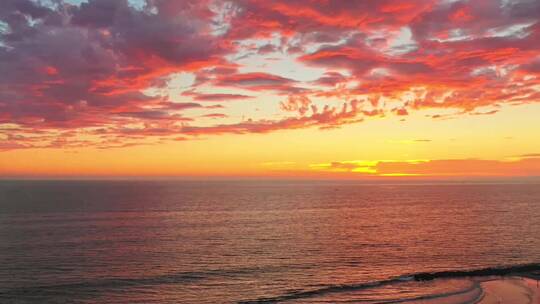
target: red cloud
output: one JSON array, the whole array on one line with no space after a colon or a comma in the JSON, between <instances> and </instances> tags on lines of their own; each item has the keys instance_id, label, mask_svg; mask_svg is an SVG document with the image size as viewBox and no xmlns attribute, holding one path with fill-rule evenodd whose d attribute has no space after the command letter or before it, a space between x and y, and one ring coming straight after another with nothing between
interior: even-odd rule
<instances>
[{"instance_id":1,"label":"red cloud","mask_svg":"<svg viewBox=\"0 0 540 304\"><path fill-rule=\"evenodd\" d=\"M404 5L402 1L393 0L371 1L307 1L297 0L282 2L276 2L256 0L235 1L238 13L231 19L231 27L228 33L229 37L238 39L254 37L267 37L276 32L289 36L299 33L303 34L317 32L322 33L340 31L347 31L376 28L382 25L393 27L398 27L407 23L420 13L432 7L436 1L422 0L414 1L408 5Z\"/></svg>"},{"instance_id":2,"label":"red cloud","mask_svg":"<svg viewBox=\"0 0 540 304\"><path fill-rule=\"evenodd\" d=\"M208 127L200 127L184 126L181 131L186 134L193 135L201 135L224 134L230 133L234 134L257 133L266 133L284 129L294 129L318 126L322 129L334 128L344 124L354 123L363 120L359 117L363 112L358 108L358 104L355 100L348 104L344 104L341 108L326 106L320 112L316 106L311 107L312 113L309 115L304 115L300 117L291 117L278 120L261 120L257 121L249 120L240 123L219 125Z\"/></svg>"},{"instance_id":3,"label":"red cloud","mask_svg":"<svg viewBox=\"0 0 540 304\"><path fill-rule=\"evenodd\" d=\"M214 81L214 85L228 87L239 88L257 91L269 90L282 91L287 91L296 87L292 86L296 83L296 81L288 78L266 73L247 73L243 74L222 75Z\"/></svg>"},{"instance_id":4,"label":"red cloud","mask_svg":"<svg viewBox=\"0 0 540 304\"><path fill-rule=\"evenodd\" d=\"M204 93L200 93L193 91L187 91L182 93L182 95L192 97L194 100L199 101L208 101L217 102L222 101L241 100L250 99L255 97L247 95L239 94L230 94L216 93L208 94Z\"/></svg>"},{"instance_id":5,"label":"red cloud","mask_svg":"<svg viewBox=\"0 0 540 304\"><path fill-rule=\"evenodd\" d=\"M203 117L216 119L219 118L224 118L229 117L225 114L219 113L209 113L211 114L206 114L201 117Z\"/></svg>"},{"instance_id":6,"label":"red cloud","mask_svg":"<svg viewBox=\"0 0 540 304\"><path fill-rule=\"evenodd\" d=\"M499 105L540 102L540 21L540 3L536 1L440 1L433 0L329 1L303 0L279 1L246 0L220 1L144 1L142 8L136 8L127 1L90 0L79 5L60 2L54 6L28 0L0 1L0 123L1 150L39 146L66 147L90 144L76 138L83 133L110 137L97 141L102 147L132 145L146 136L162 140L167 137L188 139L198 135L228 133L261 133L284 129L313 127L328 128L359 121L365 116L382 115L391 111L394 115L405 115L414 110L448 108L473 115L488 115L502 111ZM245 90L288 96L281 104L282 116L236 123L198 126L199 117L225 117L226 113L190 113L223 107L219 102L254 99ZM255 66L245 67L240 59L255 53L263 57L274 52L291 56L297 63L324 69L322 78L305 82L260 70L253 72ZM194 84L183 93L195 102L173 103L167 95L170 74L183 72L195 75ZM346 101L344 108L326 107L311 101L320 98L338 98ZM149 88L156 92L165 92L164 96L143 94ZM197 102L216 102L205 107ZM2 125L7 125L15 129L1 129Z\"/></svg>"},{"instance_id":7,"label":"red cloud","mask_svg":"<svg viewBox=\"0 0 540 304\"><path fill-rule=\"evenodd\" d=\"M346 77L341 74L342 73L334 72L326 72L324 75L315 81L313 83L317 85L326 86L330 86L332 87L338 84L346 81Z\"/></svg>"}]
</instances>

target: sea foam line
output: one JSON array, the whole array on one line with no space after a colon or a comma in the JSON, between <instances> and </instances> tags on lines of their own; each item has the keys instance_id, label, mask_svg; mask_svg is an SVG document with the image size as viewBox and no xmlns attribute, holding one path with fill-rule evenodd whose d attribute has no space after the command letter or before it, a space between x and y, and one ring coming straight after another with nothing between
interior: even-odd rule
<instances>
[{"instance_id":1,"label":"sea foam line","mask_svg":"<svg viewBox=\"0 0 540 304\"><path fill-rule=\"evenodd\" d=\"M494 276L502 276L524 274L540 271L540 263L526 264L509 266L495 267L467 270L455 270L435 272L423 272L410 274L383 280L357 284L331 285L322 288L311 290L299 291L271 297L267 297L251 300L239 301L238 304L274 303L306 298L318 297L326 294L360 290L388 285L412 280L417 281L423 281L446 278L460 278L471 277ZM401 299L383 303L400 303L415 300L430 299L428 298L418 298L416 299ZM472 291L472 290L455 291L455 295ZM424 296L427 297L434 297L438 299L439 295ZM451 296L451 293L441 294L444 296ZM470 288L481 288L480 286Z\"/></svg>"}]
</instances>

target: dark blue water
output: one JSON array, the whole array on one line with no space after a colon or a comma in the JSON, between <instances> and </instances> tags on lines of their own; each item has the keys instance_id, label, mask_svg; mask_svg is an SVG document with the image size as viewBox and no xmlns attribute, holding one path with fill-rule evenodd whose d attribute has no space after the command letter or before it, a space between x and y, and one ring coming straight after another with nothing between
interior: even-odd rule
<instances>
[{"instance_id":1,"label":"dark blue water","mask_svg":"<svg viewBox=\"0 0 540 304\"><path fill-rule=\"evenodd\" d=\"M323 302L386 303L404 300L442 303L440 295L455 295L472 302L478 295L478 287L474 280L443 278L422 283L410 278L409 274L450 270L466 270L540 262L540 184L363 184L359 182L274 182L116 181L0 181L0 303L152 303Z\"/></svg>"}]
</instances>

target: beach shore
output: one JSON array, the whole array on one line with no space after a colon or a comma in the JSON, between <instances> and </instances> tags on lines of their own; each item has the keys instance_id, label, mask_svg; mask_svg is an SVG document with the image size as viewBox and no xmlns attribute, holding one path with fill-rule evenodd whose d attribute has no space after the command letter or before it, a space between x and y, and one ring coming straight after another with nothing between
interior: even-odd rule
<instances>
[{"instance_id":1,"label":"beach shore","mask_svg":"<svg viewBox=\"0 0 540 304\"><path fill-rule=\"evenodd\" d=\"M538 280L524 277L510 277L508 278L501 278L483 281L480 284L484 292L484 297L477 303L482 304L497 304L501 303L518 304L540 304L540 286Z\"/></svg>"}]
</instances>

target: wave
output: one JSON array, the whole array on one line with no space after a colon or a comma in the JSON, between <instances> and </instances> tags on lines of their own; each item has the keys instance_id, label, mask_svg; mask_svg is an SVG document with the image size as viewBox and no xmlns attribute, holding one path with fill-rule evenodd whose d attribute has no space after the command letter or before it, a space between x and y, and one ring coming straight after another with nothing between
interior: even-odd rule
<instances>
[{"instance_id":1,"label":"wave","mask_svg":"<svg viewBox=\"0 0 540 304\"><path fill-rule=\"evenodd\" d=\"M262 271L279 271L279 269L267 269L263 267L255 267L251 268L229 269L220 269L197 272L182 272L148 277L132 278L110 278L91 281L85 281L61 284L8 288L10 289L0 289L0 299L15 298L22 296L43 297L58 295L78 294L80 296L95 294L100 292L117 291L136 287L169 284L192 284L214 277L235 277L243 275L248 275ZM408 281L422 281L445 278L517 275L528 275L540 271L540 263L501 267L483 268L481 269L414 273L383 280L356 284L330 285L315 290L302 290L272 297L267 297L251 300L239 301L240 304L259 303L272 303L298 299L317 297L327 294L361 290L380 287L387 285L404 283ZM397 299L391 302L384 303L394 303L407 302L402 299ZM309 268L310 264L302 266ZM469 292L465 290L459 292Z\"/></svg>"},{"instance_id":2,"label":"wave","mask_svg":"<svg viewBox=\"0 0 540 304\"><path fill-rule=\"evenodd\" d=\"M179 284L202 280L202 275L195 273L183 273L159 276L157 277L135 278L114 278L91 281L87 281L68 283L49 285L42 285L23 287L15 287L7 289L0 289L0 299L7 299L22 297L20 296L45 298L51 296L75 294L82 297L86 294L93 294L106 291L127 289L132 287L160 285L167 284Z\"/></svg>"},{"instance_id":3,"label":"wave","mask_svg":"<svg viewBox=\"0 0 540 304\"><path fill-rule=\"evenodd\" d=\"M494 267L485 268L470 270L454 270L450 271L430 272L417 273L412 275L413 279L417 281L423 281L436 279L441 278L448 278L471 277L494 276L503 276L515 274L521 274L535 272L540 271L540 263L535 263L533 264L526 264L510 266Z\"/></svg>"},{"instance_id":4,"label":"wave","mask_svg":"<svg viewBox=\"0 0 540 304\"><path fill-rule=\"evenodd\" d=\"M540 271L540 263L526 264L509 266L484 268L469 270L458 270L434 272L423 272L410 274L396 277L385 280L375 281L366 283L356 284L331 285L317 289L302 291L297 291L273 297L260 298L253 300L239 301L238 304L243 304L272 303L316 297L328 294L352 291L356 291L393 284L397 284L409 281L425 281L437 279L476 277L518 275L524 275ZM453 296L470 292L476 288L480 288L478 284L474 284L471 288L459 291L434 295L429 295L411 299L397 299L381 303L399 303L417 300L433 299L443 297Z\"/></svg>"},{"instance_id":5,"label":"wave","mask_svg":"<svg viewBox=\"0 0 540 304\"><path fill-rule=\"evenodd\" d=\"M79 295L101 293L99 292L115 291L137 287L165 285L168 284L195 284L202 281L214 278L233 278L241 276L248 276L254 273L269 272L278 272L284 269L290 269L292 266L278 265L280 266L250 267L223 269L213 269L198 271L178 272L151 276L135 277L114 277L64 283L6 288L0 288L0 299L11 298L16 298L20 296L24 296L45 297L53 295L70 294L75 293ZM304 265L296 265L296 269L307 269L314 266L306 264ZM51 267L50 271L55 271Z\"/></svg>"},{"instance_id":6,"label":"wave","mask_svg":"<svg viewBox=\"0 0 540 304\"><path fill-rule=\"evenodd\" d=\"M335 293L351 291L356 291L370 288L379 287L402 281L406 277L377 281L367 283L355 284L332 285L325 287L313 290L305 291L299 291L293 292L278 296L261 298L253 300L239 301L238 304L273 303L299 299L308 298L319 296L331 293Z\"/></svg>"}]
</instances>

